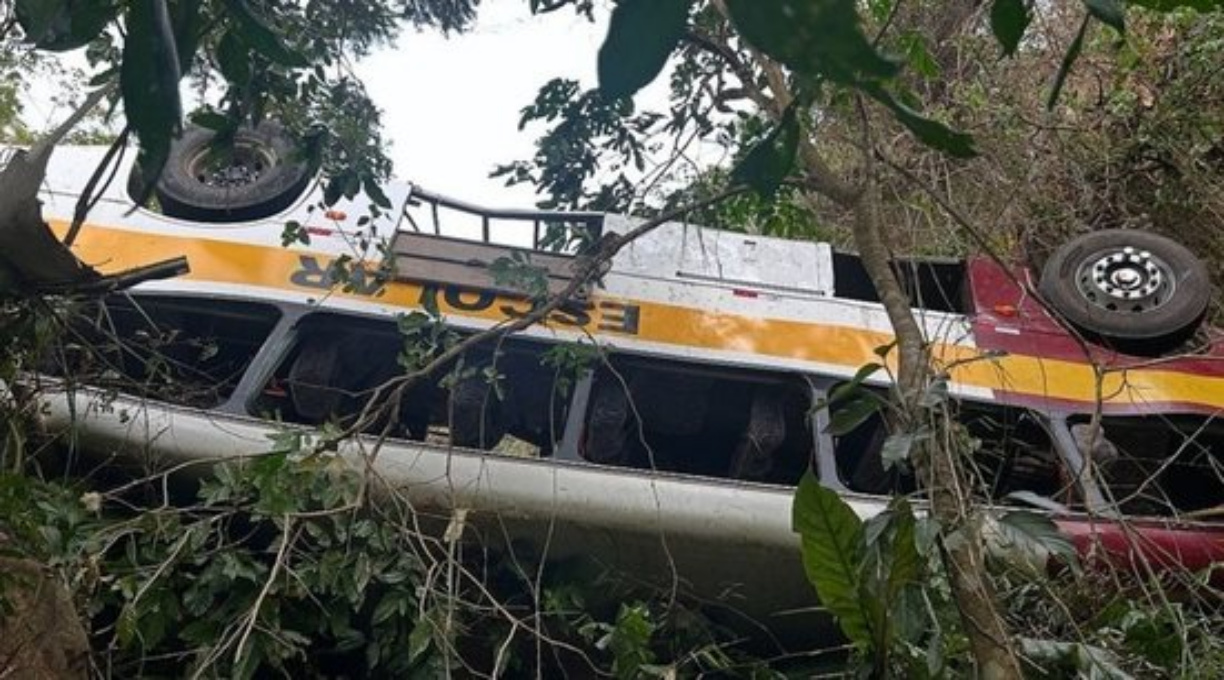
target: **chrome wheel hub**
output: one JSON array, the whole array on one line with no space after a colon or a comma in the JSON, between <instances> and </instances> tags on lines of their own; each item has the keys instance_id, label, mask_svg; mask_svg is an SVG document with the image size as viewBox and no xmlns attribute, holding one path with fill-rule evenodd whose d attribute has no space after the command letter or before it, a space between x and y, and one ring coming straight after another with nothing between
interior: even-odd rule
<instances>
[{"instance_id":1,"label":"chrome wheel hub","mask_svg":"<svg viewBox=\"0 0 1224 680\"><path fill-rule=\"evenodd\" d=\"M237 145L231 150L224 152L214 152L209 149L204 149L192 159L188 166L188 171L197 181L206 186L228 188L246 186L258 182L266 170L276 163L275 158L265 151L251 146Z\"/></svg>"},{"instance_id":2,"label":"chrome wheel hub","mask_svg":"<svg viewBox=\"0 0 1224 680\"><path fill-rule=\"evenodd\" d=\"M1099 307L1112 311L1144 312L1163 305L1173 293L1174 279L1168 265L1148 251L1128 246L1097 254L1087 259L1076 276L1079 291L1087 301Z\"/></svg>"}]
</instances>

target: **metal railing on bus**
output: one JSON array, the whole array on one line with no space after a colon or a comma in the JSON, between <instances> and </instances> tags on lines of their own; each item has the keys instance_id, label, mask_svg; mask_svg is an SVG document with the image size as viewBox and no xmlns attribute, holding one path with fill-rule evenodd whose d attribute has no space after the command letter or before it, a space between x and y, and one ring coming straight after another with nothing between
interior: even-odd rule
<instances>
[{"instance_id":1,"label":"metal railing on bus","mask_svg":"<svg viewBox=\"0 0 1224 680\"><path fill-rule=\"evenodd\" d=\"M603 231L604 215L600 213L520 209L494 209L475 205L412 186L406 203L400 229L404 231L405 222L409 230L421 233L431 233L437 236L457 237L493 245L500 245L561 254L573 254L581 250L584 245L598 241ZM479 239L461 236L448 232L444 225L445 211L451 211L472 217L479 221ZM529 245L521 231L513 231L514 238L495 241L493 232L496 224L514 222L531 224ZM427 224L422 225L410 209L426 207Z\"/></svg>"}]
</instances>

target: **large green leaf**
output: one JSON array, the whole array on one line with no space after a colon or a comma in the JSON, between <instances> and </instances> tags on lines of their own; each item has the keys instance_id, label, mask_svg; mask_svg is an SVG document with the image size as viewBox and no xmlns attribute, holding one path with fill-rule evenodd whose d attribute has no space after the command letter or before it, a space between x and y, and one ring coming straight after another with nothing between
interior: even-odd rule
<instances>
[{"instance_id":1,"label":"large green leaf","mask_svg":"<svg viewBox=\"0 0 1224 680\"><path fill-rule=\"evenodd\" d=\"M1119 0L1083 0L1086 7L1091 15L1121 33L1125 33L1125 12L1124 7Z\"/></svg>"},{"instance_id":2,"label":"large green leaf","mask_svg":"<svg viewBox=\"0 0 1224 680\"><path fill-rule=\"evenodd\" d=\"M856 2L852 0L728 0L727 5L733 22L743 38L769 56L802 74L821 76L846 84L856 84L862 81L876 81L894 76L898 70L897 64L879 53L862 31Z\"/></svg>"},{"instance_id":3,"label":"large green leaf","mask_svg":"<svg viewBox=\"0 0 1224 680\"><path fill-rule=\"evenodd\" d=\"M727 4L733 22L743 38L766 54L800 74L824 78L859 88L884 105L925 144L954 156L964 158L976 156L972 137L925 116L896 99L881 84L898 73L898 63L881 55L863 33L855 0L728 0Z\"/></svg>"},{"instance_id":4,"label":"large green leaf","mask_svg":"<svg viewBox=\"0 0 1224 680\"><path fill-rule=\"evenodd\" d=\"M917 522L908 499L902 496L894 498L886 511L868 520L864 525L864 540L865 548L861 587L865 605L869 607L873 617L872 629L877 636L874 643L876 654L884 653L893 646L893 636L899 632L906 640L916 639L925 610L920 606L916 609L911 608L921 599L905 598L920 586L923 560L917 546ZM911 607L903 611L898 610L904 607Z\"/></svg>"},{"instance_id":5,"label":"large green leaf","mask_svg":"<svg viewBox=\"0 0 1224 680\"><path fill-rule=\"evenodd\" d=\"M940 122L927 117L900 101L887 90L875 83L865 83L859 86L866 93L889 109L897 120L907 128L922 142L926 145L958 158L971 158L977 155L973 137L966 133L955 130Z\"/></svg>"},{"instance_id":6,"label":"large green leaf","mask_svg":"<svg viewBox=\"0 0 1224 680\"><path fill-rule=\"evenodd\" d=\"M1190 8L1201 12L1218 11L1224 8L1224 0L1127 0L1127 3L1162 12L1167 12L1181 8Z\"/></svg>"},{"instance_id":7,"label":"large green leaf","mask_svg":"<svg viewBox=\"0 0 1224 680\"><path fill-rule=\"evenodd\" d=\"M246 47L233 30L225 32L216 49L216 56L217 64L223 76L234 86L245 87L251 80L251 72L250 55Z\"/></svg>"},{"instance_id":8,"label":"large green leaf","mask_svg":"<svg viewBox=\"0 0 1224 680\"><path fill-rule=\"evenodd\" d=\"M1090 16L1085 16L1072 42L1064 56L1055 77L1054 83L1047 101L1047 109L1052 110L1060 97L1062 89L1073 65L1077 61L1082 49L1087 29L1091 21Z\"/></svg>"},{"instance_id":9,"label":"large green leaf","mask_svg":"<svg viewBox=\"0 0 1224 680\"><path fill-rule=\"evenodd\" d=\"M299 68L309 66L309 60L301 54L289 48L277 33L252 11L245 0L226 0L226 6L235 21L234 25L241 39L253 49L274 63L291 68Z\"/></svg>"},{"instance_id":10,"label":"large green leaf","mask_svg":"<svg viewBox=\"0 0 1224 680\"><path fill-rule=\"evenodd\" d=\"M845 635L860 648L869 649L873 640L869 603L865 602L860 585L860 572L863 561L862 546L862 523L851 507L834 491L825 487L809 471L801 480L795 496L792 512L793 529L801 535L803 565L808 578L813 585L821 602L837 619Z\"/></svg>"},{"instance_id":11,"label":"large green leaf","mask_svg":"<svg viewBox=\"0 0 1224 680\"><path fill-rule=\"evenodd\" d=\"M843 436L855 430L869 419L882 411L883 404L880 398L864 390L859 393L838 400L835 405L831 408L829 421L825 429L827 433L833 436Z\"/></svg>"},{"instance_id":12,"label":"large green leaf","mask_svg":"<svg viewBox=\"0 0 1224 680\"><path fill-rule=\"evenodd\" d=\"M126 20L127 38L124 43L120 76L121 93L128 122L140 141L139 165L146 184L141 200L147 199L169 155L171 143L181 124L181 104L179 92L180 66L171 20L165 2L158 0L132 0Z\"/></svg>"},{"instance_id":13,"label":"large green leaf","mask_svg":"<svg viewBox=\"0 0 1224 680\"><path fill-rule=\"evenodd\" d=\"M27 39L40 49L59 51L75 49L88 43L98 36L109 22L117 16L118 6L114 0L15 0L16 17Z\"/></svg>"},{"instance_id":14,"label":"large green leaf","mask_svg":"<svg viewBox=\"0 0 1224 680\"><path fill-rule=\"evenodd\" d=\"M796 112L796 108L793 104L786 111L774 129L751 149L729 175L731 183L746 185L763 198L772 198L793 167L800 134L800 126Z\"/></svg>"},{"instance_id":15,"label":"large green leaf","mask_svg":"<svg viewBox=\"0 0 1224 680\"><path fill-rule=\"evenodd\" d=\"M1115 655L1107 649L1079 642L1068 642L1056 640L1020 637L1020 652L1041 670L1047 664L1053 664L1053 668L1043 670L1061 671L1058 675L1065 677L1081 677L1096 680L1130 680L1134 677L1119 667Z\"/></svg>"},{"instance_id":16,"label":"large green leaf","mask_svg":"<svg viewBox=\"0 0 1224 680\"><path fill-rule=\"evenodd\" d=\"M889 542L888 551L888 593L889 599L899 594L902 588L920 581L922 559L917 547L917 522L908 498L896 497L890 503L889 511L891 520L887 536Z\"/></svg>"},{"instance_id":17,"label":"large green leaf","mask_svg":"<svg viewBox=\"0 0 1224 680\"><path fill-rule=\"evenodd\" d=\"M200 40L207 29L205 13L201 11L202 4L196 0L178 0L169 2L168 6L175 37L175 43L177 50L181 72L186 74L190 69L199 45Z\"/></svg>"},{"instance_id":18,"label":"large green leaf","mask_svg":"<svg viewBox=\"0 0 1224 680\"><path fill-rule=\"evenodd\" d=\"M692 0L621 0L612 11L607 36L598 54L598 76L601 91L612 99L631 96L654 79L661 71L684 33Z\"/></svg>"},{"instance_id":19,"label":"large green leaf","mask_svg":"<svg viewBox=\"0 0 1224 680\"><path fill-rule=\"evenodd\" d=\"M994 525L997 532L997 540L992 548L1019 564L1029 566L1039 571L1044 570L1047 556L1056 556L1069 565L1076 566L1078 557L1075 547L1068 537L1061 533L1056 524L1046 515L1030 511L1016 510L1002 515Z\"/></svg>"},{"instance_id":20,"label":"large green leaf","mask_svg":"<svg viewBox=\"0 0 1224 680\"><path fill-rule=\"evenodd\" d=\"M896 432L888 435L883 444L880 454L884 470L888 471L909 461L915 444L930 438L929 432L920 430L915 432Z\"/></svg>"},{"instance_id":21,"label":"large green leaf","mask_svg":"<svg viewBox=\"0 0 1224 680\"><path fill-rule=\"evenodd\" d=\"M1031 20L1031 15L1026 0L994 0L990 14L990 24L992 32L1002 48L1003 56L1010 56L1015 52Z\"/></svg>"}]
</instances>

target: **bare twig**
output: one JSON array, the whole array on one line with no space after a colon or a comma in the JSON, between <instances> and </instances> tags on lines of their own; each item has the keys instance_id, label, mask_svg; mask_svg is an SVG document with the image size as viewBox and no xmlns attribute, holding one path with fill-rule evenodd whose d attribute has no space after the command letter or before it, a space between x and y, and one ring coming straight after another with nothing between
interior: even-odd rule
<instances>
[{"instance_id":1,"label":"bare twig","mask_svg":"<svg viewBox=\"0 0 1224 680\"><path fill-rule=\"evenodd\" d=\"M240 664L250 635L257 622L262 605L269 594L281 570L285 565L288 548L295 541L293 526L293 515L287 514L283 516L284 526L282 530L282 539L270 572L260 592L248 613L236 648L234 657L236 666Z\"/></svg>"}]
</instances>

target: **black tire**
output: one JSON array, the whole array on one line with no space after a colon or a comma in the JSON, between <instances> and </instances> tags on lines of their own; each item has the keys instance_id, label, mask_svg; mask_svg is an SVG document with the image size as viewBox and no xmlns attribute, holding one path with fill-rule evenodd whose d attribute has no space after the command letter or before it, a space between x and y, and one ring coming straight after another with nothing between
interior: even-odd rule
<instances>
[{"instance_id":1,"label":"black tire","mask_svg":"<svg viewBox=\"0 0 1224 680\"><path fill-rule=\"evenodd\" d=\"M1205 264L1185 247L1165 237L1139 230L1103 230L1078 237L1059 248L1047 262L1042 272L1039 288L1042 295L1068 322L1089 336L1121 350L1142 354L1157 354L1176 347L1192 335L1200 324L1210 304L1211 286Z\"/></svg>"},{"instance_id":2,"label":"black tire","mask_svg":"<svg viewBox=\"0 0 1224 680\"><path fill-rule=\"evenodd\" d=\"M284 210L300 196L311 176L309 164L299 160L293 140L277 124L265 123L256 128L243 128L236 132L232 153L223 159L209 146L215 133L205 128L190 126L174 144L156 190L162 212L168 216L206 222L234 222L260 219Z\"/></svg>"}]
</instances>

